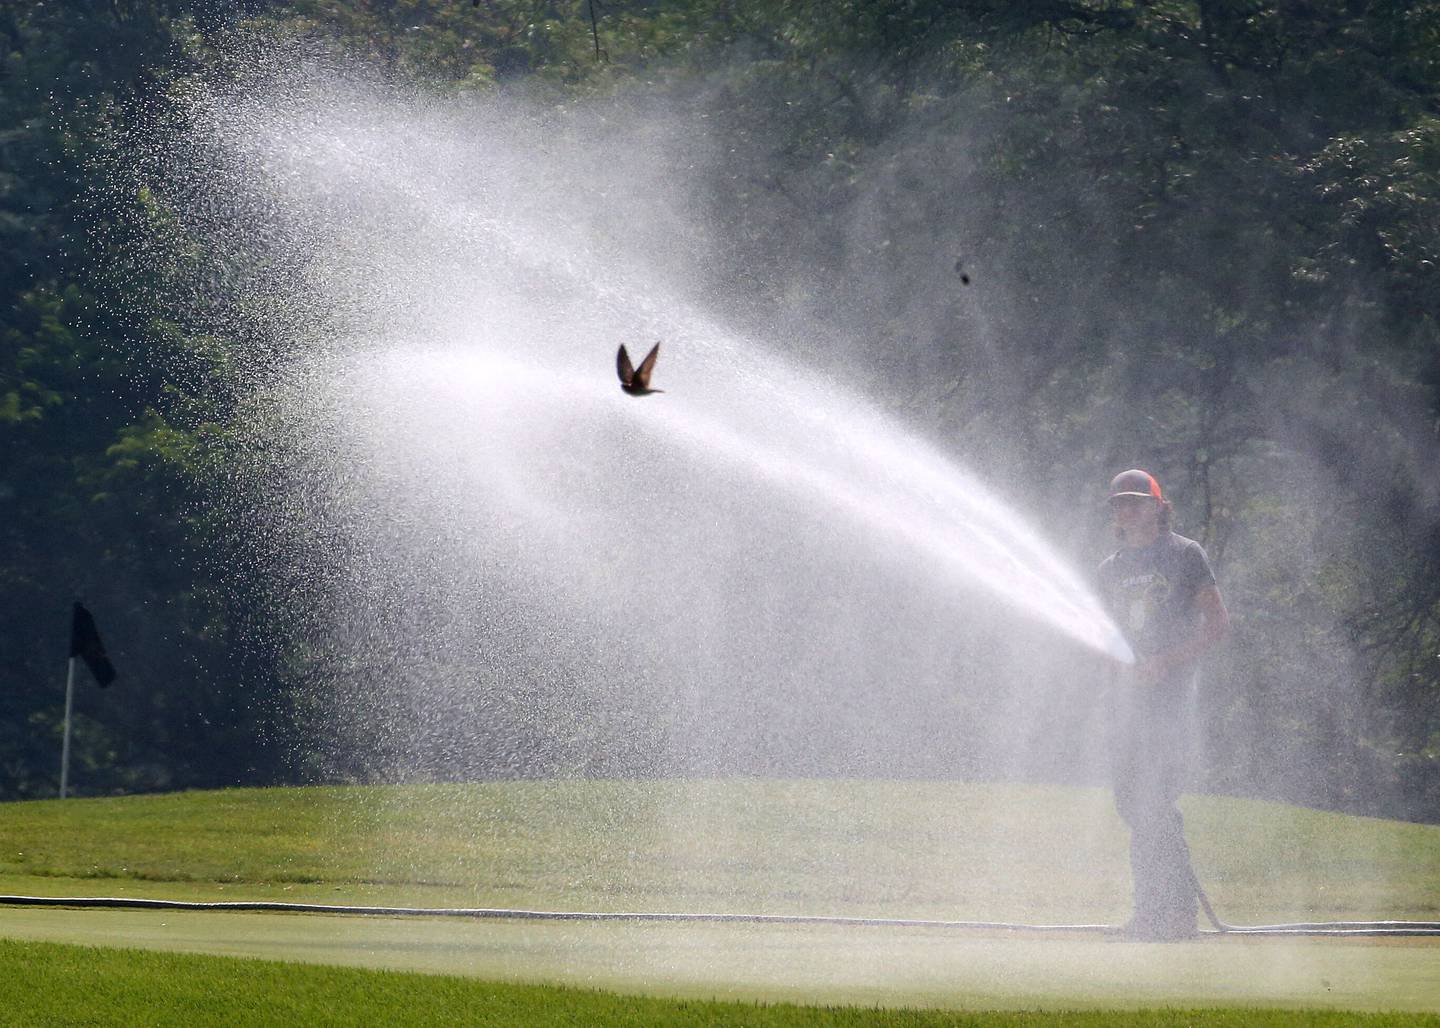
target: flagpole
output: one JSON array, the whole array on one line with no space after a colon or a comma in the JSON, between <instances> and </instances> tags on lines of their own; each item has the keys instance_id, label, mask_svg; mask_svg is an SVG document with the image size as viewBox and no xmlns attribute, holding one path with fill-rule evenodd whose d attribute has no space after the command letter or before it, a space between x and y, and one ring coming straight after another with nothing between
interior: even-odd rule
<instances>
[{"instance_id":1,"label":"flagpole","mask_svg":"<svg viewBox=\"0 0 1440 1028\"><path fill-rule=\"evenodd\" d=\"M59 798L63 800L67 796L71 725L71 719L73 699L73 688L76 658L71 656L68 663L62 749L62 762L59 791Z\"/></svg>"}]
</instances>

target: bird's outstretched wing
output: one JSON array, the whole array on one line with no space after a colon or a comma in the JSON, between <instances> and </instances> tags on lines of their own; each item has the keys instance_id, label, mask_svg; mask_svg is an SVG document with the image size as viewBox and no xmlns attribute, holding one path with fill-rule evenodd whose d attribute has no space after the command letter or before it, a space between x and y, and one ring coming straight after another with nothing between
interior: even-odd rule
<instances>
[{"instance_id":1,"label":"bird's outstretched wing","mask_svg":"<svg viewBox=\"0 0 1440 1028\"><path fill-rule=\"evenodd\" d=\"M644 359L635 373L636 384L643 389L648 389L650 380L658 355L660 344L658 341Z\"/></svg>"},{"instance_id":2,"label":"bird's outstretched wing","mask_svg":"<svg viewBox=\"0 0 1440 1028\"><path fill-rule=\"evenodd\" d=\"M627 387L631 386L636 376L635 370L631 363L629 356L624 345L620 344L617 356L617 373L622 386Z\"/></svg>"}]
</instances>

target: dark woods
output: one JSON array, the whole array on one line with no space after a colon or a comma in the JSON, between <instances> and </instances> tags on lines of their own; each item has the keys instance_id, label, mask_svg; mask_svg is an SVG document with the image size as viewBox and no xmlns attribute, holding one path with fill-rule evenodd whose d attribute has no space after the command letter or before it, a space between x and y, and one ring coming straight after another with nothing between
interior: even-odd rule
<instances>
[{"instance_id":1,"label":"dark woods","mask_svg":"<svg viewBox=\"0 0 1440 1028\"><path fill-rule=\"evenodd\" d=\"M752 296L765 317L832 324L843 344L798 356L841 374L863 350L881 356L871 388L1033 515L1083 563L1105 544L1092 500L1114 470L1139 464L1154 470L1176 500L1179 528L1208 545L1236 617L1236 639L1216 666L1207 703L1210 788L1238 790L1262 780L1278 798L1432 820L1440 814L1440 2L1005 2L607 1L594 24L585 5L516 0L353 4L142 1L116 5L4 5L0 18L0 575L6 594L0 609L0 795L42 797L55 793L68 606L76 594L97 614L125 685L77 700L73 780L86 793L298 781L313 775L306 656L277 634L261 553L264 528L216 498L232 489L226 341L134 300L159 288L122 228L165 215L150 195L97 191L96 158L191 75L224 67L232 35L320 34L391 73L449 91L527 88L543 96L602 98L634 86L705 108L717 150L734 156L699 173L693 205L716 228L715 286Z\"/></svg>"}]
</instances>

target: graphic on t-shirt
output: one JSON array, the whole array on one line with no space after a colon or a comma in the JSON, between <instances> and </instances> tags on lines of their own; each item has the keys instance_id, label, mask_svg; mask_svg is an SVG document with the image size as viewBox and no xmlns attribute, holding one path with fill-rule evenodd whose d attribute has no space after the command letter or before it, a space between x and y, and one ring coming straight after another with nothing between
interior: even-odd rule
<instances>
[{"instance_id":1,"label":"graphic on t-shirt","mask_svg":"<svg viewBox=\"0 0 1440 1028\"><path fill-rule=\"evenodd\" d=\"M1101 591L1108 610L1138 654L1147 655L1165 651L1185 642L1196 630L1199 614L1195 599L1201 589L1214 583L1214 578L1203 550L1197 543L1171 533L1163 536L1150 546L1138 549L1122 549L1106 560L1099 569Z\"/></svg>"},{"instance_id":2,"label":"graphic on t-shirt","mask_svg":"<svg viewBox=\"0 0 1440 1028\"><path fill-rule=\"evenodd\" d=\"M1173 591L1172 583L1161 574L1152 571L1124 578L1120 583L1125 599L1124 609L1127 633L1131 639L1149 641L1156 630L1157 619Z\"/></svg>"}]
</instances>

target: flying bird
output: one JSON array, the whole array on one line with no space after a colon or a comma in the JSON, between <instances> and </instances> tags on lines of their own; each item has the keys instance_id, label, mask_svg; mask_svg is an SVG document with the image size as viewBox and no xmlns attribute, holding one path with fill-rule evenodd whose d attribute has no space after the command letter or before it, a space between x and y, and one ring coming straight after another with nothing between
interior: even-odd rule
<instances>
[{"instance_id":1,"label":"flying bird","mask_svg":"<svg viewBox=\"0 0 1440 1028\"><path fill-rule=\"evenodd\" d=\"M620 345L617 355L617 372L623 390L631 395L641 396L664 391L650 388L649 383L656 361L660 345L658 341L640 364L638 369L632 366L629 356L624 345Z\"/></svg>"}]
</instances>

